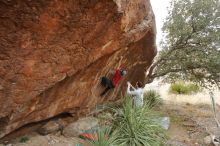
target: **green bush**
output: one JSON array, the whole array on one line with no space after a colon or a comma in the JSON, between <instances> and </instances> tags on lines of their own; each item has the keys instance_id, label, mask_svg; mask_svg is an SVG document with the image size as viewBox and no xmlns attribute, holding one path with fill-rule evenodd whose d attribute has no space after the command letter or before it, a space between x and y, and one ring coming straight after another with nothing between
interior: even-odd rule
<instances>
[{"instance_id":1,"label":"green bush","mask_svg":"<svg viewBox=\"0 0 220 146\"><path fill-rule=\"evenodd\" d=\"M146 104L151 108L161 103L162 103L162 99L161 99L159 94L154 90L151 90L147 91L144 95L144 103Z\"/></svg>"},{"instance_id":2,"label":"green bush","mask_svg":"<svg viewBox=\"0 0 220 146\"><path fill-rule=\"evenodd\" d=\"M21 143L25 143L30 139L28 137L24 136L25 137L21 137L19 141Z\"/></svg>"},{"instance_id":3,"label":"green bush","mask_svg":"<svg viewBox=\"0 0 220 146\"><path fill-rule=\"evenodd\" d=\"M200 89L198 85L192 83L188 84L186 84L179 82L181 83L177 83L171 84L170 88L170 92L172 93L179 94L188 94L197 93Z\"/></svg>"},{"instance_id":4,"label":"green bush","mask_svg":"<svg viewBox=\"0 0 220 146\"><path fill-rule=\"evenodd\" d=\"M188 85L189 91L195 93L199 92L200 91L200 87L198 85L191 83L189 84Z\"/></svg>"},{"instance_id":5,"label":"green bush","mask_svg":"<svg viewBox=\"0 0 220 146\"><path fill-rule=\"evenodd\" d=\"M188 92L189 92L187 87L182 83L174 83L173 85L172 83L170 89L171 93L180 94L188 94Z\"/></svg>"}]
</instances>

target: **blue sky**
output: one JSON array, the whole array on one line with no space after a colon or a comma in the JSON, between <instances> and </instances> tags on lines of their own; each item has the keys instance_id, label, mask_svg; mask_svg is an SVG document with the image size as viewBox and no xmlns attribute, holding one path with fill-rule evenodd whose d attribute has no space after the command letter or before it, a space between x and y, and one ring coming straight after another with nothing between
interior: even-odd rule
<instances>
[{"instance_id":1,"label":"blue sky","mask_svg":"<svg viewBox=\"0 0 220 146\"><path fill-rule=\"evenodd\" d=\"M162 32L161 27L162 29L164 19L165 19L168 14L167 7L171 6L170 5L170 1L172 0L149 0L151 1L151 5L152 5L156 20L157 34L157 42L158 50L162 50L161 49L159 45L159 43L162 38Z\"/></svg>"}]
</instances>

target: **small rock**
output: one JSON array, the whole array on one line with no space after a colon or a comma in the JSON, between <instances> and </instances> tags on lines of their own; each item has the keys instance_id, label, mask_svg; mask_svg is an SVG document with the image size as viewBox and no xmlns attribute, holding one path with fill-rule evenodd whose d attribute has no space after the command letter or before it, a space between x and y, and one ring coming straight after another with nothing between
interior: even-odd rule
<instances>
[{"instance_id":1,"label":"small rock","mask_svg":"<svg viewBox=\"0 0 220 146\"><path fill-rule=\"evenodd\" d=\"M211 136L207 136L204 138L204 142L206 145L210 145L212 143L212 139Z\"/></svg>"},{"instance_id":2,"label":"small rock","mask_svg":"<svg viewBox=\"0 0 220 146\"><path fill-rule=\"evenodd\" d=\"M68 123L61 119L58 119L57 122L62 130L67 124Z\"/></svg>"},{"instance_id":3,"label":"small rock","mask_svg":"<svg viewBox=\"0 0 220 146\"><path fill-rule=\"evenodd\" d=\"M55 132L61 129L61 126L55 121L50 121L47 123L38 130L38 132L42 135L47 135L47 134Z\"/></svg>"},{"instance_id":4,"label":"small rock","mask_svg":"<svg viewBox=\"0 0 220 146\"><path fill-rule=\"evenodd\" d=\"M212 144L216 146L219 146L219 141L216 137L215 135L208 135L210 136L206 136L204 139L204 143L208 145Z\"/></svg>"},{"instance_id":5,"label":"small rock","mask_svg":"<svg viewBox=\"0 0 220 146\"><path fill-rule=\"evenodd\" d=\"M54 133L54 135L60 137L62 135L61 131L56 131L58 132Z\"/></svg>"},{"instance_id":6,"label":"small rock","mask_svg":"<svg viewBox=\"0 0 220 146\"><path fill-rule=\"evenodd\" d=\"M76 137L83 133L85 131L93 128L97 126L98 126L98 120L96 118L92 117L88 117L80 119L79 120L66 126L63 130L63 135L66 137Z\"/></svg>"},{"instance_id":7,"label":"small rock","mask_svg":"<svg viewBox=\"0 0 220 146\"><path fill-rule=\"evenodd\" d=\"M153 119L153 120L160 125L163 129L168 130L170 126L170 118L168 117L159 117L161 118Z\"/></svg>"},{"instance_id":8,"label":"small rock","mask_svg":"<svg viewBox=\"0 0 220 146\"><path fill-rule=\"evenodd\" d=\"M219 139L218 139L214 136L212 139L212 143L216 146L219 146Z\"/></svg>"}]
</instances>

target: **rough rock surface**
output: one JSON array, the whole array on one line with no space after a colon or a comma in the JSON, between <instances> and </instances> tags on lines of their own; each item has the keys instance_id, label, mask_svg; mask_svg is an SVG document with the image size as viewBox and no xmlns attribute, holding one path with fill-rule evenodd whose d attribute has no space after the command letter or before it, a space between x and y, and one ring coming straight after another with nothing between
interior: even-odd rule
<instances>
[{"instance_id":1,"label":"rough rock surface","mask_svg":"<svg viewBox=\"0 0 220 146\"><path fill-rule=\"evenodd\" d=\"M77 113L76 115L87 113L89 109L108 100L115 100L124 87L127 80L134 82L138 80L143 80L144 76L144 72L151 63L156 53L155 42L155 26L154 15L151 8L149 0L74 0L70 1L52 0L39 0L35 1L25 0L0 0L0 137L1 137L26 124L50 118L61 113L70 111ZM123 56L122 66L128 70L128 74L123 80L119 87L109 93L107 98L100 98L99 95L102 89L99 85L99 80L101 76L105 75L109 76L112 69L117 66L120 56Z\"/></svg>"},{"instance_id":2,"label":"rough rock surface","mask_svg":"<svg viewBox=\"0 0 220 146\"><path fill-rule=\"evenodd\" d=\"M45 135L56 132L62 129L63 127L64 126L59 123L61 122L55 121L50 121L48 122L40 128L38 129L38 133L42 135Z\"/></svg>"},{"instance_id":3,"label":"rough rock surface","mask_svg":"<svg viewBox=\"0 0 220 146\"><path fill-rule=\"evenodd\" d=\"M79 120L66 126L63 130L62 134L66 137L77 137L81 134L87 130L89 130L98 126L98 119L91 117L88 117L80 119Z\"/></svg>"}]
</instances>

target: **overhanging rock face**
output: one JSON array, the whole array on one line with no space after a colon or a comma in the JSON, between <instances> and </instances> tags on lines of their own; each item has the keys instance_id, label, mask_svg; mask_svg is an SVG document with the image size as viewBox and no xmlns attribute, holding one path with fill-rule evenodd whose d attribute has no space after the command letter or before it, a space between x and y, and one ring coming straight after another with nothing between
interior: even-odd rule
<instances>
[{"instance_id":1,"label":"overhanging rock face","mask_svg":"<svg viewBox=\"0 0 220 146\"><path fill-rule=\"evenodd\" d=\"M0 0L0 138L27 123L35 122L49 118L64 112L81 112L109 100L115 100L117 96L125 86L127 80L132 81L143 80L145 71L152 61L156 53L155 40L155 24L154 15L151 8L149 0L71 0L67 1L55 0L39 0L35 1L23 0ZM110 71L115 68L118 64L121 55L122 57L122 67L128 70L128 74L122 81L119 87L112 91L104 98L99 97L100 92L104 89L99 86L100 77L105 75L110 77Z\"/></svg>"}]
</instances>

